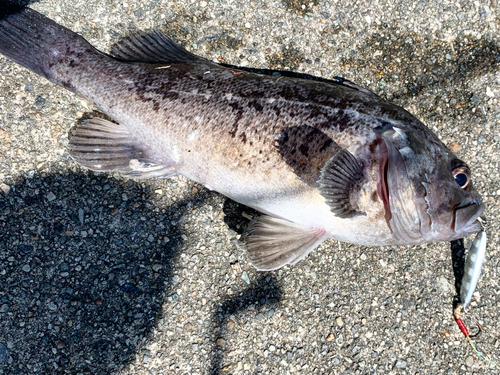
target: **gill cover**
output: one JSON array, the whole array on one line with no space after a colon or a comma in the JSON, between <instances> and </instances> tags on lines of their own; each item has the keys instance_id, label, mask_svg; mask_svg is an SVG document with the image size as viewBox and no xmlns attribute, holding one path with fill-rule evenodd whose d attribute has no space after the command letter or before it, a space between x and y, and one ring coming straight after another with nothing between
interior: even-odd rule
<instances>
[{"instance_id":1,"label":"gill cover","mask_svg":"<svg viewBox=\"0 0 500 375\"><path fill-rule=\"evenodd\" d=\"M381 133L387 148L387 164L386 183L388 191L390 211L390 217L389 224L396 239L402 243L409 244L422 243L421 223L417 206L418 198L414 191L413 185L409 177L407 167L405 160L413 156L413 151L408 147L407 138L403 130L393 126L392 128Z\"/></svg>"}]
</instances>

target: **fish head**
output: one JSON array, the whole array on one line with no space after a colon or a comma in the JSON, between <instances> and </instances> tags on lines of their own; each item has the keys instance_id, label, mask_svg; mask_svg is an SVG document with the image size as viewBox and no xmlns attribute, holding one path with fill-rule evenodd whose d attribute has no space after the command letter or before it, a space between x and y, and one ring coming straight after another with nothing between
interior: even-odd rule
<instances>
[{"instance_id":1,"label":"fish head","mask_svg":"<svg viewBox=\"0 0 500 375\"><path fill-rule=\"evenodd\" d=\"M403 244L417 244L426 242L449 241L464 237L478 231L481 226L478 220L485 207L479 194L473 186L469 167L455 156L429 129L422 125L406 130L395 126L381 134L386 148L386 160L381 175L384 181L382 185L385 193L386 218L396 240Z\"/></svg>"}]
</instances>

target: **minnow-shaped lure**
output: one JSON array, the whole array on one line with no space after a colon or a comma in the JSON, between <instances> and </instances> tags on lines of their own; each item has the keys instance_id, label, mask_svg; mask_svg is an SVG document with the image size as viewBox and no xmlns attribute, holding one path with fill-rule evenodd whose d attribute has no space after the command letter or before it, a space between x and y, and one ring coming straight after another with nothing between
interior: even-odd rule
<instances>
[{"instance_id":1,"label":"minnow-shaped lure","mask_svg":"<svg viewBox=\"0 0 500 375\"><path fill-rule=\"evenodd\" d=\"M498 367L497 363L491 360L477 349L475 344L469 333L467 328L460 316L461 310L466 308L470 303L481 273L482 266L485 259L487 240L486 230L481 229L477 234L468 253L468 254L461 283L460 296L460 303L454 310L454 318L461 331L464 335L476 355L490 366Z\"/></svg>"},{"instance_id":2,"label":"minnow-shaped lure","mask_svg":"<svg viewBox=\"0 0 500 375\"><path fill-rule=\"evenodd\" d=\"M485 230L481 229L477 234L473 242L468 254L464 270L464 274L461 283L460 295L461 303L464 309L468 306L471 301L473 293L477 285L480 276L483 263L485 259L487 236Z\"/></svg>"}]
</instances>

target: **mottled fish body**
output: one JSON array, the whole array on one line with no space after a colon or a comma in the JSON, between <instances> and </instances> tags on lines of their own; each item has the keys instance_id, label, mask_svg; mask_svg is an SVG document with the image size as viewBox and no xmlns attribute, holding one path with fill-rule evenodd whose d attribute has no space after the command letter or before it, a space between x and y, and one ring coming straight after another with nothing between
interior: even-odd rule
<instances>
[{"instance_id":1,"label":"mottled fish body","mask_svg":"<svg viewBox=\"0 0 500 375\"><path fill-rule=\"evenodd\" d=\"M342 79L331 81L306 75L224 66L193 55L160 33L132 35L115 46L109 55L98 51L78 35L29 8L0 10L0 53L31 70L93 102L117 123L101 119L87 120L77 127L70 140L69 153L81 165L97 171L118 171L130 177L167 177L180 174L265 214L252 223L242 239L252 262L258 269L267 270L297 262L326 238L368 245L411 244L460 238L479 230L477 219L484 209L479 195L472 187L469 168L447 149L431 131L404 109L388 103L369 91Z\"/></svg>"}]
</instances>

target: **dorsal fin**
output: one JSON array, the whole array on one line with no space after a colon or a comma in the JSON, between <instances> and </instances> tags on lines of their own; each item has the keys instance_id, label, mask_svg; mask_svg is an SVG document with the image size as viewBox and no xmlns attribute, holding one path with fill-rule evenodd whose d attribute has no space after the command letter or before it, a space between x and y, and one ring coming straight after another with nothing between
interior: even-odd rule
<instances>
[{"instance_id":1,"label":"dorsal fin","mask_svg":"<svg viewBox=\"0 0 500 375\"><path fill-rule=\"evenodd\" d=\"M121 60L132 62L157 63L163 64L176 63L184 63L207 62L208 61L191 53L169 38L160 32L155 31L144 33L134 33L126 37L111 47L110 54Z\"/></svg>"},{"instance_id":2,"label":"dorsal fin","mask_svg":"<svg viewBox=\"0 0 500 375\"><path fill-rule=\"evenodd\" d=\"M339 76L335 76L333 80L321 77L315 76L310 74L291 71L286 71L262 68L243 67L224 63L220 63L221 66L235 70L239 70L263 75L268 75L278 77L283 77L296 78L313 81L325 83L334 86L344 86L369 95L378 97L378 95L367 89L362 87L347 79Z\"/></svg>"}]
</instances>

